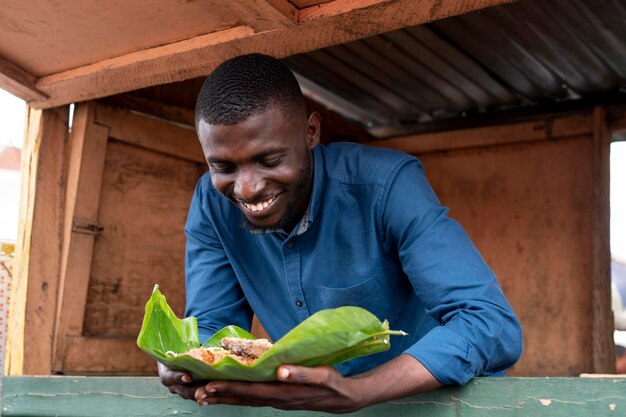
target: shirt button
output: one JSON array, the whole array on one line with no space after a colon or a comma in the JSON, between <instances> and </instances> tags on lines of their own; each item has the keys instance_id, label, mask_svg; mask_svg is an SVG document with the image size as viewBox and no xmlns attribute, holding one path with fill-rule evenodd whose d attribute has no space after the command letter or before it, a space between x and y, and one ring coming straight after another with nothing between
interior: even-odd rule
<instances>
[{"instance_id":1,"label":"shirt button","mask_svg":"<svg viewBox=\"0 0 626 417\"><path fill-rule=\"evenodd\" d=\"M286 246L288 246L286 247L290 249L292 248L296 245L295 244L293 241L289 241L291 242L288 242Z\"/></svg>"},{"instance_id":2,"label":"shirt button","mask_svg":"<svg viewBox=\"0 0 626 417\"><path fill-rule=\"evenodd\" d=\"M295 303L297 307L302 307L303 304L302 301L298 300L297 299Z\"/></svg>"}]
</instances>

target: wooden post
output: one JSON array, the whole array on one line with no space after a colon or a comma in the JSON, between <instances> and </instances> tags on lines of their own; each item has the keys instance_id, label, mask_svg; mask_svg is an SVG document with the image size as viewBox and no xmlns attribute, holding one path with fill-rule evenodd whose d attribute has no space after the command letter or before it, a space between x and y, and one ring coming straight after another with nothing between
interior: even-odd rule
<instances>
[{"instance_id":1,"label":"wooden post","mask_svg":"<svg viewBox=\"0 0 626 417\"><path fill-rule=\"evenodd\" d=\"M99 233L97 219L109 128L94 122L96 105L92 102L76 105L68 153L67 184L66 188L61 266L60 274L59 295L57 306L55 335L53 343L53 370L62 370L66 338L70 336L81 336L89 281L89 276L95 235Z\"/></svg>"},{"instance_id":2,"label":"wooden post","mask_svg":"<svg viewBox=\"0 0 626 417\"><path fill-rule=\"evenodd\" d=\"M615 354L613 338L614 325L611 311L610 228L609 169L610 132L608 127L605 108L599 106L594 109L593 116L593 221L592 252L592 312L593 322L592 335L593 369L594 373L615 373Z\"/></svg>"},{"instance_id":3,"label":"wooden post","mask_svg":"<svg viewBox=\"0 0 626 417\"><path fill-rule=\"evenodd\" d=\"M63 192L63 168L67 133L68 107L61 107L42 111L29 108L27 127L22 159L20 215L16 263L9 310L8 334L5 373L9 375L32 374L49 374L51 369L51 352L61 252L60 248L62 224Z\"/></svg>"}]
</instances>

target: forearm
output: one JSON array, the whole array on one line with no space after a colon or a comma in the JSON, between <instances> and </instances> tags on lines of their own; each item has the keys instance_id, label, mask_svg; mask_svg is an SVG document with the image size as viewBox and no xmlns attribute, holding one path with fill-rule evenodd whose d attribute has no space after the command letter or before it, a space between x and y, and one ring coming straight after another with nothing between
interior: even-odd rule
<instances>
[{"instance_id":1,"label":"forearm","mask_svg":"<svg viewBox=\"0 0 626 417\"><path fill-rule=\"evenodd\" d=\"M411 356L404 354L388 362L365 373L349 378L359 400L360 404L359 408L399 398L437 389L443 386L420 362Z\"/></svg>"}]
</instances>

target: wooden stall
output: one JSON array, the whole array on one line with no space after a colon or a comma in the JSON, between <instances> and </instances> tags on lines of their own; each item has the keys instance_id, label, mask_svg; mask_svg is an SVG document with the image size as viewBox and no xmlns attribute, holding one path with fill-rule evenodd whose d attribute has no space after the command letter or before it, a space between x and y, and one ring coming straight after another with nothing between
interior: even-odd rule
<instances>
[{"instance_id":1,"label":"wooden stall","mask_svg":"<svg viewBox=\"0 0 626 417\"><path fill-rule=\"evenodd\" d=\"M545 49L535 51L520 27L505 25L517 11L538 27L548 24L534 13L535 1L474 0L470 1L365 0L211 2L211 11L203 3L131 2L104 9L98 2L81 2L68 11L28 1L5 11L23 30L0 29L0 85L27 100L30 106L22 169L24 175L17 271L13 288L6 373L10 375L154 375L155 363L135 346L145 303L156 282L180 316L184 306L184 221L195 182L207 168L193 126L193 105L203 77L226 58L253 51L282 57L296 71L310 106L322 114L324 141L348 140L406 151L419 157L438 196L466 229L495 273L521 320L525 335L523 358L509 373L514 376L573 376L614 371L610 285L608 155L611 138L626 130L626 110L619 89L626 81L620 57L609 52L626 48L615 23L600 35L597 21L572 29L579 18L569 14L562 25L600 45L602 35L614 42L594 53L595 79L585 82L551 64L559 38L547 39ZM487 23L510 36L502 38L481 32ZM18 20L29 12L52 27L39 27L36 19ZM540 6L552 10L569 6L552 0ZM61 14L74 22L62 29ZM587 3L581 0L581 8L592 16ZM474 33L476 44L462 30ZM569 45L565 52L576 52L578 47ZM348 59L362 64L349 67ZM104 29L111 37L101 38Z\"/></svg>"}]
</instances>

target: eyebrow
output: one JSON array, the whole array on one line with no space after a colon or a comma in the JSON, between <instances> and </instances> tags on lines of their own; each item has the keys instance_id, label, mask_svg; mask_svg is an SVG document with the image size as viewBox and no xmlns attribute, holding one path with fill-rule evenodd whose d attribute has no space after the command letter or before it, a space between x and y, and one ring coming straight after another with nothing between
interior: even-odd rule
<instances>
[{"instance_id":1,"label":"eyebrow","mask_svg":"<svg viewBox=\"0 0 626 417\"><path fill-rule=\"evenodd\" d=\"M257 160L278 154L284 154L287 150L284 148L272 148L254 155L252 159ZM227 159L223 159L214 157L207 158L207 162L212 163L229 163L233 161Z\"/></svg>"}]
</instances>

